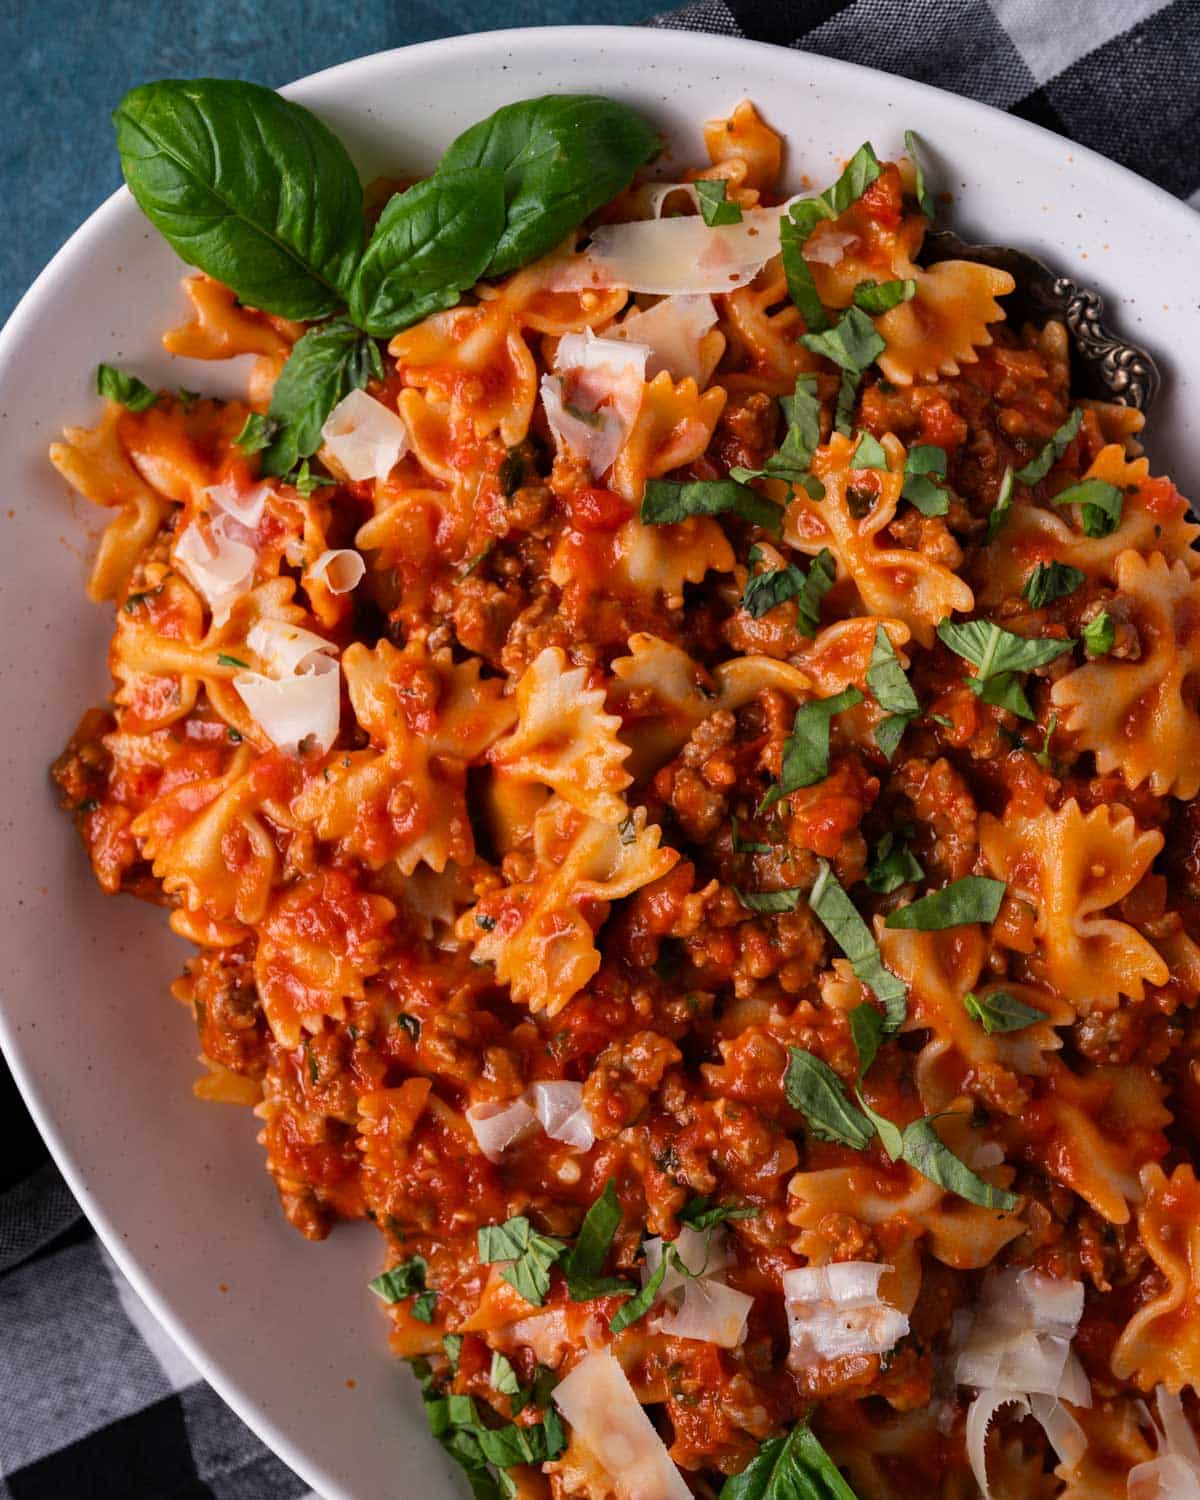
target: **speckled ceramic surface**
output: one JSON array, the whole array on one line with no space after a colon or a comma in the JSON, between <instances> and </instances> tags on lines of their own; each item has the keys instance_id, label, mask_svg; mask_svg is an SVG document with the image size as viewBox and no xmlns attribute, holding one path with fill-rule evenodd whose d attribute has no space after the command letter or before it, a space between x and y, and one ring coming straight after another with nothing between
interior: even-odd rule
<instances>
[{"instance_id":1,"label":"speckled ceramic surface","mask_svg":"<svg viewBox=\"0 0 1200 1500\"><path fill-rule=\"evenodd\" d=\"M123 364L153 382L233 392L243 372L168 358L157 339L183 313L179 264L121 192L92 216L36 283L0 338L0 429L6 494L0 512L0 583L5 647L0 668L8 732L0 804L5 856L0 873L4 952L0 1038L34 1114L74 1191L138 1290L232 1406L328 1500L447 1500L458 1491L425 1429L414 1382L386 1353L386 1326L365 1286L382 1250L373 1229L343 1229L322 1245L308 1245L282 1221L247 1113L193 1102L196 1044L191 1019L166 993L186 953L155 909L103 897L93 883L72 828L56 811L45 771L85 706L104 697L107 617L83 595L87 557L100 526L85 502L72 498L43 455L60 425L94 420L91 372L100 360ZM835 162L869 135L882 155L899 151L905 126L921 132L934 185L955 195L954 221L965 236L1022 245L1106 294L1116 324L1155 352L1167 378L1149 445L1155 471L1169 467L1185 492L1200 493L1200 308L1194 291L1200 227L1192 211L1116 166L1060 138L956 96L799 52L699 34L575 28L453 38L349 63L296 85L289 93L315 110L347 141L365 175L426 170L458 130L507 101L552 90L609 92L642 108L671 134L677 163L699 157L699 124L749 95L789 140L789 182L828 180Z\"/></svg>"}]
</instances>

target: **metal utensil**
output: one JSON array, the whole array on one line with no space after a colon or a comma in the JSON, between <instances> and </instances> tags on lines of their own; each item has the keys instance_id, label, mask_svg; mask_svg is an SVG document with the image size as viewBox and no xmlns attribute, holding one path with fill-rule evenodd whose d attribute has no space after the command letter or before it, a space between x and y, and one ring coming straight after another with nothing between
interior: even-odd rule
<instances>
[{"instance_id":1,"label":"metal utensil","mask_svg":"<svg viewBox=\"0 0 1200 1500\"><path fill-rule=\"evenodd\" d=\"M1010 247L968 244L949 230L935 230L926 235L920 259L927 264L953 259L976 261L1011 273L1017 285L1005 299L1013 320L1043 322L1051 315L1063 321L1070 339L1072 363L1072 388L1084 395L1147 411L1161 388L1161 375L1150 353L1118 336L1103 322L1104 304L1100 294L1050 270L1042 261L1025 252Z\"/></svg>"}]
</instances>

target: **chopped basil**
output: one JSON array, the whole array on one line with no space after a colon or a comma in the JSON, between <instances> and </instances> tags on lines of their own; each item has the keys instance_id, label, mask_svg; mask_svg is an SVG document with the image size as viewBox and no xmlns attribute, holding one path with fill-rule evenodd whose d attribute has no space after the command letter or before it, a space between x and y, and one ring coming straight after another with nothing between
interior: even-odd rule
<instances>
[{"instance_id":1,"label":"chopped basil","mask_svg":"<svg viewBox=\"0 0 1200 1500\"><path fill-rule=\"evenodd\" d=\"M1042 480L1062 455L1079 430L1083 415L1082 408L1076 407L1034 458L1016 471L1015 478L1027 485L1032 485Z\"/></svg>"},{"instance_id":2,"label":"chopped basil","mask_svg":"<svg viewBox=\"0 0 1200 1500\"><path fill-rule=\"evenodd\" d=\"M711 516L731 512L773 533L778 533L782 523L782 509L746 485L732 479L682 482L651 478L646 484L641 509L641 521L646 524L672 524L697 515Z\"/></svg>"},{"instance_id":3,"label":"chopped basil","mask_svg":"<svg viewBox=\"0 0 1200 1500\"><path fill-rule=\"evenodd\" d=\"M615 1180L610 1178L601 1194L590 1206L583 1220L574 1246L563 1259L563 1269L567 1282L569 1295L573 1301L583 1301L631 1289L628 1282L603 1275L604 1266L622 1216L615 1188Z\"/></svg>"},{"instance_id":4,"label":"chopped basil","mask_svg":"<svg viewBox=\"0 0 1200 1500\"><path fill-rule=\"evenodd\" d=\"M550 1272L566 1247L565 1242L554 1237L544 1235L534 1229L526 1216L512 1217L503 1224L481 1227L477 1232L478 1255L482 1263L507 1262L500 1275L513 1286L525 1300L535 1306L542 1306L550 1287Z\"/></svg>"},{"instance_id":5,"label":"chopped basil","mask_svg":"<svg viewBox=\"0 0 1200 1500\"><path fill-rule=\"evenodd\" d=\"M877 625L871 660L866 676L867 685L880 707L892 714L916 715L920 710L920 705L899 661L886 630L882 625Z\"/></svg>"},{"instance_id":6,"label":"chopped basil","mask_svg":"<svg viewBox=\"0 0 1200 1500\"><path fill-rule=\"evenodd\" d=\"M1051 756L1050 749L1053 736L1058 726L1057 716L1052 714L1046 728L1041 750L1035 753L1034 758L1043 769L1050 770Z\"/></svg>"},{"instance_id":7,"label":"chopped basil","mask_svg":"<svg viewBox=\"0 0 1200 1500\"><path fill-rule=\"evenodd\" d=\"M463 1336L458 1334L446 1334L442 1340L443 1349L452 1370L456 1373L461 1355Z\"/></svg>"},{"instance_id":8,"label":"chopped basil","mask_svg":"<svg viewBox=\"0 0 1200 1500\"><path fill-rule=\"evenodd\" d=\"M421 1025L418 1018L406 1012L399 1012L396 1017L396 1024L402 1028L415 1043L419 1041L421 1033Z\"/></svg>"},{"instance_id":9,"label":"chopped basil","mask_svg":"<svg viewBox=\"0 0 1200 1500\"><path fill-rule=\"evenodd\" d=\"M869 888L879 894L890 894L903 885L923 878L924 870L903 838L890 830L874 845L864 880Z\"/></svg>"},{"instance_id":10,"label":"chopped basil","mask_svg":"<svg viewBox=\"0 0 1200 1500\"><path fill-rule=\"evenodd\" d=\"M808 472L813 453L820 441L821 407L817 392L817 378L815 374L802 372L797 377L792 395L780 396L780 405L787 422L785 437L778 451L766 459L760 469L732 468L729 476L741 484L756 478L772 478L803 486L812 499L824 498L824 487Z\"/></svg>"},{"instance_id":11,"label":"chopped basil","mask_svg":"<svg viewBox=\"0 0 1200 1500\"><path fill-rule=\"evenodd\" d=\"M937 626L937 635L950 649L977 667L976 677L964 679L981 700L1006 708L1031 721L1035 716L1026 696L1013 674L1045 665L1073 648L1072 640L1030 639L1005 630L990 621L979 620L956 624L947 619Z\"/></svg>"},{"instance_id":12,"label":"chopped basil","mask_svg":"<svg viewBox=\"0 0 1200 1500\"><path fill-rule=\"evenodd\" d=\"M511 499L524 482L526 465L525 455L520 445L509 449L497 472L498 481L505 499Z\"/></svg>"},{"instance_id":13,"label":"chopped basil","mask_svg":"<svg viewBox=\"0 0 1200 1500\"><path fill-rule=\"evenodd\" d=\"M820 604L836 580L836 563L830 550L824 547L810 563L803 587L797 597L797 625L802 634L814 638L820 626Z\"/></svg>"},{"instance_id":14,"label":"chopped basil","mask_svg":"<svg viewBox=\"0 0 1200 1500\"><path fill-rule=\"evenodd\" d=\"M888 914L885 925L890 929L932 931L976 923L992 923L998 914L1006 888L1006 882L971 874Z\"/></svg>"},{"instance_id":15,"label":"chopped basil","mask_svg":"<svg viewBox=\"0 0 1200 1500\"><path fill-rule=\"evenodd\" d=\"M432 1323L436 1306L437 1293L431 1290L425 1292L414 1298L410 1311L414 1318L425 1323Z\"/></svg>"},{"instance_id":16,"label":"chopped basil","mask_svg":"<svg viewBox=\"0 0 1200 1500\"><path fill-rule=\"evenodd\" d=\"M909 449L906 459L902 496L925 516L945 515L949 511L950 492L930 478L931 473L946 476L947 460L944 449L937 445L919 444Z\"/></svg>"},{"instance_id":17,"label":"chopped basil","mask_svg":"<svg viewBox=\"0 0 1200 1500\"><path fill-rule=\"evenodd\" d=\"M853 429L853 418L863 372L842 370L834 417L834 429L842 435L849 438Z\"/></svg>"},{"instance_id":18,"label":"chopped basil","mask_svg":"<svg viewBox=\"0 0 1200 1500\"><path fill-rule=\"evenodd\" d=\"M889 1030L897 1030L907 1014L907 989L903 982L885 967L871 931L834 875L828 862L822 859L819 863L819 874L809 896L810 907L848 960L857 978L871 990L883 1005Z\"/></svg>"},{"instance_id":19,"label":"chopped basil","mask_svg":"<svg viewBox=\"0 0 1200 1500\"><path fill-rule=\"evenodd\" d=\"M739 1207L727 1204L711 1206L708 1195L702 1195L691 1199L677 1215L679 1222L698 1231L704 1231L726 1221L755 1218L759 1216L759 1209L748 1206Z\"/></svg>"},{"instance_id":20,"label":"chopped basil","mask_svg":"<svg viewBox=\"0 0 1200 1500\"><path fill-rule=\"evenodd\" d=\"M154 404L159 395L138 378L113 366L99 364L96 373L96 391L104 398L123 405L129 410L136 413L144 411Z\"/></svg>"},{"instance_id":21,"label":"chopped basil","mask_svg":"<svg viewBox=\"0 0 1200 1500\"><path fill-rule=\"evenodd\" d=\"M888 470L887 453L881 443L869 432L861 430L849 466L852 470L863 469Z\"/></svg>"},{"instance_id":22,"label":"chopped basil","mask_svg":"<svg viewBox=\"0 0 1200 1500\"><path fill-rule=\"evenodd\" d=\"M1025 583L1021 593L1034 608L1040 608L1057 599L1069 596L1085 581L1086 575L1080 570L1053 560L1049 565L1039 562Z\"/></svg>"},{"instance_id":23,"label":"chopped basil","mask_svg":"<svg viewBox=\"0 0 1200 1500\"><path fill-rule=\"evenodd\" d=\"M565 1432L556 1408L548 1405L542 1422L523 1426L511 1423L498 1427L482 1424L472 1397L459 1394L439 1395L432 1370L426 1360L412 1360L411 1364L420 1383L431 1433L464 1470L476 1500L513 1500L517 1487L505 1470L516 1465L539 1464L557 1457L565 1448ZM519 1397L513 1401L514 1409L527 1403ZM489 1466L495 1466L499 1476L494 1478ZM461 1337L456 1348L461 1351ZM449 1335L443 1344L449 1346Z\"/></svg>"},{"instance_id":24,"label":"chopped basil","mask_svg":"<svg viewBox=\"0 0 1200 1500\"><path fill-rule=\"evenodd\" d=\"M855 376L861 375L886 348L885 340L878 333L870 317L860 309L853 306L845 310L834 327L823 332L802 334L799 341L812 351L829 359L843 370Z\"/></svg>"},{"instance_id":25,"label":"chopped basil","mask_svg":"<svg viewBox=\"0 0 1200 1500\"><path fill-rule=\"evenodd\" d=\"M520 1389L520 1382L510 1362L504 1354L497 1350L493 1351L489 1378L492 1386L499 1394L514 1396Z\"/></svg>"},{"instance_id":26,"label":"chopped basil","mask_svg":"<svg viewBox=\"0 0 1200 1500\"><path fill-rule=\"evenodd\" d=\"M800 594L804 587L806 574L792 562L781 568L773 568L749 577L741 600L741 606L755 619L760 618L774 607Z\"/></svg>"},{"instance_id":27,"label":"chopped basil","mask_svg":"<svg viewBox=\"0 0 1200 1500\"><path fill-rule=\"evenodd\" d=\"M905 714L893 714L878 722L874 729L874 737L877 748L890 764L906 729L912 721L912 716Z\"/></svg>"},{"instance_id":28,"label":"chopped basil","mask_svg":"<svg viewBox=\"0 0 1200 1500\"><path fill-rule=\"evenodd\" d=\"M916 283L914 279L908 278L879 283L869 279L859 283L853 293L853 304L872 315L879 315L914 297L916 292Z\"/></svg>"},{"instance_id":29,"label":"chopped basil","mask_svg":"<svg viewBox=\"0 0 1200 1500\"><path fill-rule=\"evenodd\" d=\"M218 653L217 659L218 665L229 667L238 668L246 670L250 670L249 664L242 660L226 653Z\"/></svg>"},{"instance_id":30,"label":"chopped basil","mask_svg":"<svg viewBox=\"0 0 1200 1500\"><path fill-rule=\"evenodd\" d=\"M799 887L783 889L771 892L757 893L746 892L735 888L735 892L741 905L748 910L764 913L776 913L792 911L796 909L803 890Z\"/></svg>"},{"instance_id":31,"label":"chopped basil","mask_svg":"<svg viewBox=\"0 0 1200 1500\"><path fill-rule=\"evenodd\" d=\"M951 1152L938 1136L930 1119L924 1118L911 1122L903 1131L903 1159L928 1180L975 1204L991 1209L1011 1212L1019 1206L1020 1198L1002 1189L995 1188L978 1176Z\"/></svg>"},{"instance_id":32,"label":"chopped basil","mask_svg":"<svg viewBox=\"0 0 1200 1500\"><path fill-rule=\"evenodd\" d=\"M869 1002L861 1002L848 1013L848 1020L852 1037L855 1043L859 1059L857 1079L860 1084L874 1061L887 1030L885 1019Z\"/></svg>"},{"instance_id":33,"label":"chopped basil","mask_svg":"<svg viewBox=\"0 0 1200 1500\"><path fill-rule=\"evenodd\" d=\"M936 221L936 213L932 198L927 190L923 170L919 158L916 135L910 130L905 130L904 137L907 153L913 165L915 193L918 205L932 227Z\"/></svg>"},{"instance_id":34,"label":"chopped basil","mask_svg":"<svg viewBox=\"0 0 1200 1500\"><path fill-rule=\"evenodd\" d=\"M727 181L723 178L712 179L699 179L694 183L704 224L711 227L742 222L742 211L739 205L727 199Z\"/></svg>"},{"instance_id":35,"label":"chopped basil","mask_svg":"<svg viewBox=\"0 0 1200 1500\"><path fill-rule=\"evenodd\" d=\"M817 392L817 376L810 372L799 372L796 377L792 395L780 396L780 405L788 425L788 436L785 445L795 432L794 444L810 453L820 444L821 428L821 405Z\"/></svg>"},{"instance_id":36,"label":"chopped basil","mask_svg":"<svg viewBox=\"0 0 1200 1500\"><path fill-rule=\"evenodd\" d=\"M1023 1003L1007 991L997 991L991 994L980 997L969 991L963 998L963 1004L968 1014L981 1025L987 1034L1017 1031L1047 1019L1046 1013Z\"/></svg>"},{"instance_id":37,"label":"chopped basil","mask_svg":"<svg viewBox=\"0 0 1200 1500\"><path fill-rule=\"evenodd\" d=\"M86 797L76 804L74 812L86 814L96 810L99 806L98 800L93 797Z\"/></svg>"},{"instance_id":38,"label":"chopped basil","mask_svg":"<svg viewBox=\"0 0 1200 1500\"><path fill-rule=\"evenodd\" d=\"M1121 520L1123 508L1123 491L1116 486L1100 479L1087 479L1055 495L1051 503L1056 506L1079 504L1081 508L1081 521L1085 535L1094 538L1106 537L1115 531Z\"/></svg>"},{"instance_id":39,"label":"chopped basil","mask_svg":"<svg viewBox=\"0 0 1200 1500\"><path fill-rule=\"evenodd\" d=\"M299 463L295 469L283 477L283 482L292 486L305 498L310 498L317 488L336 486L336 481L328 476L311 473L309 461L306 457Z\"/></svg>"},{"instance_id":40,"label":"chopped basil","mask_svg":"<svg viewBox=\"0 0 1200 1500\"><path fill-rule=\"evenodd\" d=\"M857 1150L865 1150L870 1144L876 1130L850 1102L840 1079L824 1061L805 1049L791 1046L784 1084L788 1102L805 1116L812 1134L821 1140L845 1145Z\"/></svg>"},{"instance_id":41,"label":"chopped basil","mask_svg":"<svg viewBox=\"0 0 1200 1500\"><path fill-rule=\"evenodd\" d=\"M803 316L806 328L814 332L829 328L828 318L818 296L812 272L803 255L804 246L819 222L836 217L852 204L879 176L881 167L870 144L865 142L854 155L839 178L825 193L792 204L787 215L780 222L782 259L790 297Z\"/></svg>"},{"instance_id":42,"label":"chopped basil","mask_svg":"<svg viewBox=\"0 0 1200 1500\"><path fill-rule=\"evenodd\" d=\"M180 387L178 391L178 398L185 412L190 410L194 404L201 399L201 393Z\"/></svg>"},{"instance_id":43,"label":"chopped basil","mask_svg":"<svg viewBox=\"0 0 1200 1500\"><path fill-rule=\"evenodd\" d=\"M761 812L792 792L823 780L829 773L830 734L832 719L838 714L863 702L863 694L855 687L849 687L832 697L803 704L796 710L792 730L783 745L780 781L768 790L759 807Z\"/></svg>"},{"instance_id":44,"label":"chopped basil","mask_svg":"<svg viewBox=\"0 0 1200 1500\"><path fill-rule=\"evenodd\" d=\"M368 1282L369 1289L389 1305L426 1291L427 1262L422 1256L415 1256Z\"/></svg>"},{"instance_id":45,"label":"chopped basil","mask_svg":"<svg viewBox=\"0 0 1200 1500\"><path fill-rule=\"evenodd\" d=\"M1082 632L1082 639L1088 656L1097 657L1105 656L1112 648L1115 640L1115 627L1111 616L1107 611L1103 611L1085 625Z\"/></svg>"},{"instance_id":46,"label":"chopped basil","mask_svg":"<svg viewBox=\"0 0 1200 1500\"><path fill-rule=\"evenodd\" d=\"M247 416L245 422L233 441L247 455L263 450L273 441L279 430L279 423L270 417L251 411Z\"/></svg>"},{"instance_id":47,"label":"chopped basil","mask_svg":"<svg viewBox=\"0 0 1200 1500\"><path fill-rule=\"evenodd\" d=\"M672 1258L679 1259L670 1246L664 1245L662 1258L658 1267L643 1287L620 1306L610 1320L610 1331L616 1334L640 1319L649 1311L661 1287Z\"/></svg>"},{"instance_id":48,"label":"chopped basil","mask_svg":"<svg viewBox=\"0 0 1200 1500\"><path fill-rule=\"evenodd\" d=\"M727 1479L719 1494L719 1500L856 1500L856 1496L806 1423L800 1423L785 1437L776 1437L764 1441L757 1454L742 1472Z\"/></svg>"},{"instance_id":49,"label":"chopped basil","mask_svg":"<svg viewBox=\"0 0 1200 1500\"><path fill-rule=\"evenodd\" d=\"M1003 473L996 501L989 516L985 540L989 545L1004 525L1012 508L1014 491L1013 484L1014 477L1012 469L1008 466Z\"/></svg>"},{"instance_id":50,"label":"chopped basil","mask_svg":"<svg viewBox=\"0 0 1200 1500\"><path fill-rule=\"evenodd\" d=\"M737 814L732 814L731 819L731 846L734 853L762 853L769 852L772 847L770 843L745 840L740 837Z\"/></svg>"}]
</instances>

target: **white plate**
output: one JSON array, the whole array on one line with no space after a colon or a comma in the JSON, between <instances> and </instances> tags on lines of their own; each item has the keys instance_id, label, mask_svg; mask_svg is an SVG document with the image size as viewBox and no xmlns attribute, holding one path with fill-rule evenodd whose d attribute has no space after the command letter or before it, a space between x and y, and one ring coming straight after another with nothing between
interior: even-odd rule
<instances>
[{"instance_id":1,"label":"white plate","mask_svg":"<svg viewBox=\"0 0 1200 1500\"><path fill-rule=\"evenodd\" d=\"M104 698L108 612L86 602L83 587L96 513L71 497L44 455L61 424L94 421L93 370L103 360L127 366L152 382L235 391L230 369L168 358L158 337L183 314L178 263L122 190L99 209L44 271L0 336L0 422L6 506L0 514L1 679L8 731L0 809L6 856L0 874L5 989L0 1038L35 1118L78 1199L136 1288L231 1406L327 1500L445 1500L462 1493L425 1429L414 1381L386 1352L386 1323L364 1283L376 1271L383 1244L373 1228L343 1228L322 1245L308 1245L282 1220L246 1111L193 1102L196 1043L191 1019L166 993L186 953L156 909L100 895L71 826L55 807L45 772L85 707ZM456 132L506 102L551 91L600 91L639 106L671 134L677 163L702 160L700 125L749 96L788 139L788 175L823 183L865 136L885 155L900 151L905 126L923 135L934 186L955 193L954 223L963 233L1040 250L1050 262L1109 295L1122 327L1154 350L1169 377L1149 447L1185 490L1200 480L1200 308L1193 292L1200 226L1191 211L1130 173L1052 134L954 95L804 53L712 36L619 28L561 28L452 38L347 63L286 91L318 112L349 146L365 175L428 170Z\"/></svg>"}]
</instances>

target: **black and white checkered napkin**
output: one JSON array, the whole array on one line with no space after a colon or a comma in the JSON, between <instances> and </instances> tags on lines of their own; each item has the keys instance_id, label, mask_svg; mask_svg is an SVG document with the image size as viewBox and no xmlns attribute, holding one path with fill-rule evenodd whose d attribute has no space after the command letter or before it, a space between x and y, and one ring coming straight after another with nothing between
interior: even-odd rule
<instances>
[{"instance_id":1,"label":"black and white checkered napkin","mask_svg":"<svg viewBox=\"0 0 1200 1500\"><path fill-rule=\"evenodd\" d=\"M0 1500L316 1500L219 1400L144 1308L97 1241L46 1154L0 1062ZM947 88L1030 119L1109 156L1200 207L1200 89L1200 0L921 0L696 0L682 9L661 13L648 24L756 39L856 62Z\"/></svg>"}]
</instances>

